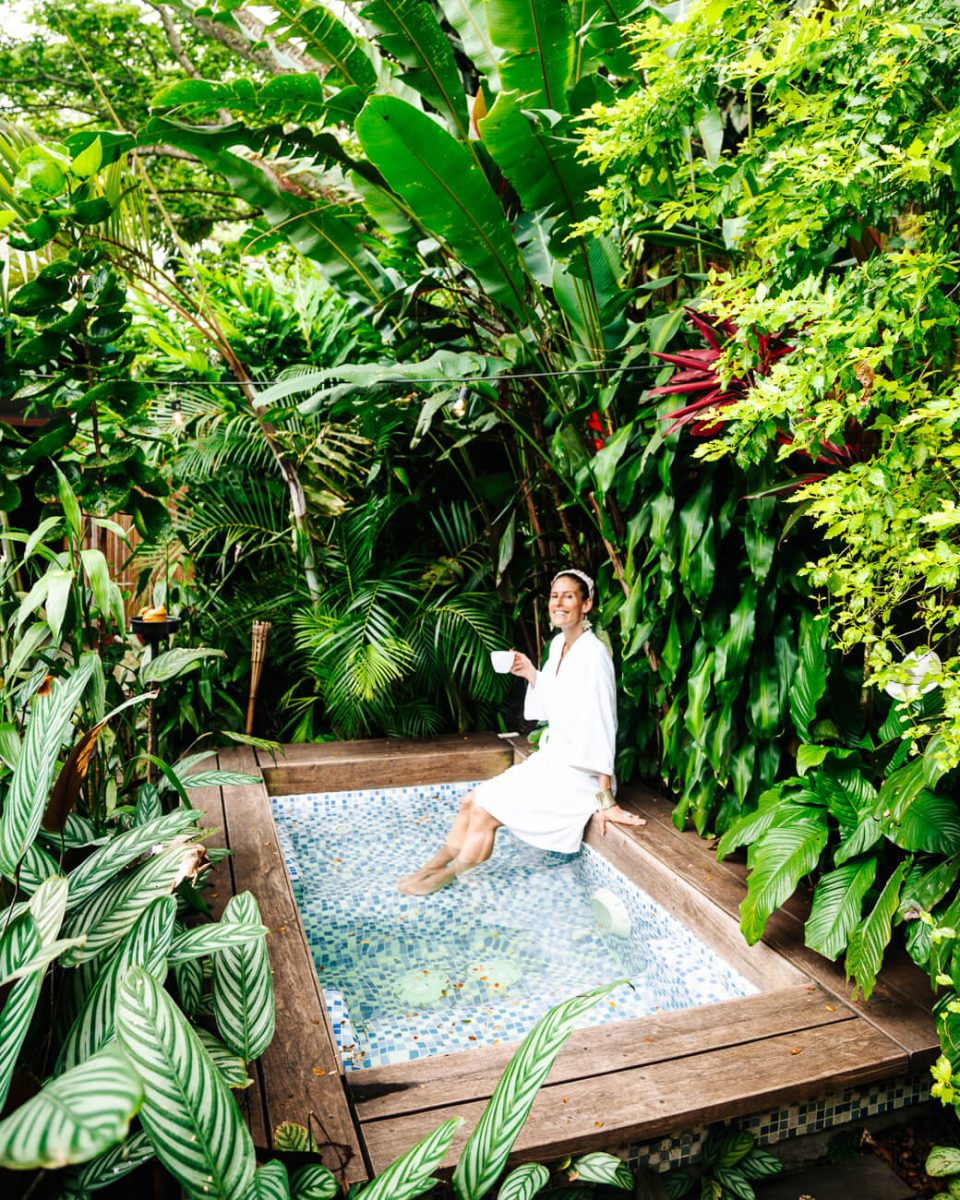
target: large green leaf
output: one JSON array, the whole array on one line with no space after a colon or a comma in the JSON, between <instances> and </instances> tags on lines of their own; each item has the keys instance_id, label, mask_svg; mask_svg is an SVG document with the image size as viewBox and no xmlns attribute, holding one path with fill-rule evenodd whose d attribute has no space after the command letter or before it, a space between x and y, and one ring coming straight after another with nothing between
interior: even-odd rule
<instances>
[{"instance_id":1,"label":"large green leaf","mask_svg":"<svg viewBox=\"0 0 960 1200\"><path fill-rule=\"evenodd\" d=\"M0 819L0 871L9 876L13 875L40 828L61 746L69 727L73 712L93 672L95 657L90 654L65 681L53 681L48 693L35 697L18 762L12 776Z\"/></svg>"},{"instance_id":2,"label":"large green leaf","mask_svg":"<svg viewBox=\"0 0 960 1200\"><path fill-rule=\"evenodd\" d=\"M326 198L308 198L282 187L275 174L260 166L258 162L221 149L208 149L195 131L178 133L174 123L168 121L162 132L168 140L196 154L211 170L220 174L239 197L262 211L264 219L302 254L318 264L331 285L368 303L380 303L392 288L379 262L366 246L357 229L358 214L345 205L339 205Z\"/></svg>"},{"instance_id":3,"label":"large green leaf","mask_svg":"<svg viewBox=\"0 0 960 1200\"><path fill-rule=\"evenodd\" d=\"M117 1047L110 1047L47 1085L0 1124L0 1166L19 1169L38 1168L52 1169L88 1160L124 1138L143 1097L143 1085L127 1057Z\"/></svg>"},{"instance_id":4,"label":"large green leaf","mask_svg":"<svg viewBox=\"0 0 960 1200\"><path fill-rule=\"evenodd\" d=\"M403 79L439 112L448 115L458 138L465 141L469 135L466 100L464 88L449 40L443 31L432 7L421 0L368 0L361 12L380 32L379 47L390 57L404 66Z\"/></svg>"},{"instance_id":5,"label":"large green leaf","mask_svg":"<svg viewBox=\"0 0 960 1200\"><path fill-rule=\"evenodd\" d=\"M898 907L900 889L911 861L902 861L887 881L871 912L863 920L850 937L845 962L845 969L848 980L853 978L867 1000L871 995L881 966L885 949L890 940L892 932L892 922Z\"/></svg>"},{"instance_id":6,"label":"large green leaf","mask_svg":"<svg viewBox=\"0 0 960 1200\"><path fill-rule=\"evenodd\" d=\"M779 676L776 660L771 652L765 649L755 656L750 675L750 685L747 727L756 738L771 738L779 732L781 714Z\"/></svg>"},{"instance_id":7,"label":"large green leaf","mask_svg":"<svg viewBox=\"0 0 960 1200\"><path fill-rule=\"evenodd\" d=\"M330 10L320 3L307 3L302 0L274 0L272 6L286 21L285 37L301 40L309 54L330 66L334 75L333 83L338 79L345 85L355 87L367 95L376 88L377 77L376 67L368 53L366 39L357 38Z\"/></svg>"},{"instance_id":8,"label":"large green leaf","mask_svg":"<svg viewBox=\"0 0 960 1200\"><path fill-rule=\"evenodd\" d=\"M516 90L499 94L489 113L478 121L479 132L491 156L518 194L527 212L557 217L550 234L551 252L558 257L568 258L575 245L563 246L563 240L576 222L583 220L596 206L587 193L599 183L599 178L576 153L576 147L569 136L557 136L544 114L532 113Z\"/></svg>"},{"instance_id":9,"label":"large green leaf","mask_svg":"<svg viewBox=\"0 0 960 1200\"><path fill-rule=\"evenodd\" d=\"M828 828L822 813L807 810L787 824L777 826L767 831L751 848L749 861L751 868L747 882L747 893L740 907L742 930L749 944L753 944L761 939L768 917L792 895L800 880L815 868L828 839Z\"/></svg>"},{"instance_id":10,"label":"large green leaf","mask_svg":"<svg viewBox=\"0 0 960 1200\"><path fill-rule=\"evenodd\" d=\"M756 811L744 814L735 819L723 834L717 845L717 858L721 860L740 846L749 845L757 841L770 829L780 825L791 824L805 815L810 816L810 809L801 804L783 799L777 799L772 802L761 805Z\"/></svg>"},{"instance_id":11,"label":"large green leaf","mask_svg":"<svg viewBox=\"0 0 960 1200\"><path fill-rule=\"evenodd\" d=\"M162 984L166 974L166 954L172 940L176 913L176 900L171 896L164 896L154 901L146 908L106 962L100 965L93 988L88 992L81 1009L61 1046L55 1069L56 1073L71 1069L104 1047L114 1036L115 1014L120 985L130 966L141 966Z\"/></svg>"},{"instance_id":12,"label":"large green leaf","mask_svg":"<svg viewBox=\"0 0 960 1200\"><path fill-rule=\"evenodd\" d=\"M411 1200L432 1188L435 1182L432 1174L442 1162L453 1139L463 1122L462 1118L452 1118L443 1122L434 1130L392 1163L368 1185L355 1194L352 1200Z\"/></svg>"},{"instance_id":13,"label":"large green leaf","mask_svg":"<svg viewBox=\"0 0 960 1200\"><path fill-rule=\"evenodd\" d=\"M857 863L848 863L822 876L815 891L810 915L805 925L805 942L812 949L834 961L846 947L850 934L860 920L863 899L873 882L876 872L876 860L871 858Z\"/></svg>"},{"instance_id":14,"label":"large green leaf","mask_svg":"<svg viewBox=\"0 0 960 1200\"><path fill-rule=\"evenodd\" d=\"M354 127L368 157L425 228L446 245L478 281L493 301L515 312L524 312L525 281L516 244L499 202L469 150L432 119L405 102L389 96L375 96L368 100Z\"/></svg>"},{"instance_id":15,"label":"large green leaf","mask_svg":"<svg viewBox=\"0 0 960 1200\"><path fill-rule=\"evenodd\" d=\"M544 1016L524 1039L500 1079L485 1109L462 1151L452 1181L458 1200L481 1200L501 1173L514 1142L527 1118L538 1091L571 1031L576 1020L625 981L619 980L594 989L555 1006Z\"/></svg>"},{"instance_id":16,"label":"large green leaf","mask_svg":"<svg viewBox=\"0 0 960 1200\"><path fill-rule=\"evenodd\" d=\"M884 780L875 804L874 815L883 822L899 825L909 808L926 787L923 759L917 758L907 765L893 772Z\"/></svg>"},{"instance_id":17,"label":"large green leaf","mask_svg":"<svg viewBox=\"0 0 960 1200\"><path fill-rule=\"evenodd\" d=\"M203 647L197 648L182 648L178 647L164 652L146 661L140 669L140 679L143 684L168 682L210 658L225 658L225 651Z\"/></svg>"},{"instance_id":18,"label":"large green leaf","mask_svg":"<svg viewBox=\"0 0 960 1200\"><path fill-rule=\"evenodd\" d=\"M880 823L883 833L898 846L909 851L925 851L930 853L953 854L960 850L960 817L956 801L923 789L905 812L900 824L884 821Z\"/></svg>"},{"instance_id":19,"label":"large green leaf","mask_svg":"<svg viewBox=\"0 0 960 1200\"><path fill-rule=\"evenodd\" d=\"M477 69L482 73L491 90L498 88L497 64L500 53L491 40L484 0L439 0L440 7L449 23L459 36L465 52Z\"/></svg>"},{"instance_id":20,"label":"large green leaf","mask_svg":"<svg viewBox=\"0 0 960 1200\"><path fill-rule=\"evenodd\" d=\"M502 52L499 67L502 91L515 90L524 98L526 107L564 112L568 109L567 91L573 72L575 40L570 5L552 0L486 0L486 12L491 39Z\"/></svg>"},{"instance_id":21,"label":"large green leaf","mask_svg":"<svg viewBox=\"0 0 960 1200\"><path fill-rule=\"evenodd\" d=\"M273 984L265 938L262 933L255 941L220 950L213 959L213 1009L218 1028L227 1045L248 1062L258 1057L269 1044L275 1028L275 1008ZM230 899L221 917L220 927L235 924L262 931L259 909L251 893L240 893Z\"/></svg>"},{"instance_id":22,"label":"large green leaf","mask_svg":"<svg viewBox=\"0 0 960 1200\"><path fill-rule=\"evenodd\" d=\"M226 1200L245 1200L253 1179L255 1159L252 1139L229 1090L196 1034L158 983L147 972L133 966L121 986L117 1010L117 1038L143 1080L145 1094L139 1117L162 1163L181 1184L191 1198L218 1196Z\"/></svg>"},{"instance_id":23,"label":"large green leaf","mask_svg":"<svg viewBox=\"0 0 960 1200\"><path fill-rule=\"evenodd\" d=\"M803 741L811 741L810 727L816 717L816 707L826 690L828 677L826 657L827 618L804 612L801 617L799 644L799 661L793 685L790 690L789 699L792 719Z\"/></svg>"},{"instance_id":24,"label":"large green leaf","mask_svg":"<svg viewBox=\"0 0 960 1200\"><path fill-rule=\"evenodd\" d=\"M718 686L728 680L730 685L727 690L736 694L742 686L742 674L746 666L753 643L756 620L757 594L755 585L751 579L743 585L738 603L730 613L728 628L716 646L714 665L714 681Z\"/></svg>"}]
</instances>

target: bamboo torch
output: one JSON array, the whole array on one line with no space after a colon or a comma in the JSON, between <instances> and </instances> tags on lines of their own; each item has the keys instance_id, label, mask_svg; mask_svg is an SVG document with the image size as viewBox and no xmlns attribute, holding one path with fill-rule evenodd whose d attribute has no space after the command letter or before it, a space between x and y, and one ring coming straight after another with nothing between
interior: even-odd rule
<instances>
[{"instance_id":1,"label":"bamboo torch","mask_svg":"<svg viewBox=\"0 0 960 1200\"><path fill-rule=\"evenodd\" d=\"M252 734L257 693L266 655L269 634L271 622L254 622L252 626L251 657L251 674L250 687L245 726L245 733Z\"/></svg>"}]
</instances>

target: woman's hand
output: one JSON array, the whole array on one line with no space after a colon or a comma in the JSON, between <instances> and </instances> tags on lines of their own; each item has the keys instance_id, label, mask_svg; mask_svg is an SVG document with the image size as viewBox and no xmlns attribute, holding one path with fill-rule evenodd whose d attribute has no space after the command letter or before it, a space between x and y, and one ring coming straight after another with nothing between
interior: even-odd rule
<instances>
[{"instance_id":1,"label":"woman's hand","mask_svg":"<svg viewBox=\"0 0 960 1200\"><path fill-rule=\"evenodd\" d=\"M606 835L608 822L619 825L642 826L646 825L646 820L624 809L618 805L598 810L596 816L599 823L599 831L602 837Z\"/></svg>"},{"instance_id":2,"label":"woman's hand","mask_svg":"<svg viewBox=\"0 0 960 1200\"><path fill-rule=\"evenodd\" d=\"M510 672L523 678L532 686L536 685L537 678L539 673L529 658L521 652L514 650L514 660Z\"/></svg>"}]
</instances>

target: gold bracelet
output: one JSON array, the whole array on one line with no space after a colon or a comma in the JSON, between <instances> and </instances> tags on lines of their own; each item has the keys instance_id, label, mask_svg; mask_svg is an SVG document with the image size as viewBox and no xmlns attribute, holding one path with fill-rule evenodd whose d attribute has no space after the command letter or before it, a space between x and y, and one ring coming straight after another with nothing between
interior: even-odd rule
<instances>
[{"instance_id":1,"label":"gold bracelet","mask_svg":"<svg viewBox=\"0 0 960 1200\"><path fill-rule=\"evenodd\" d=\"M598 809L601 810L608 809L616 806L617 801L610 787L601 790L596 793L595 797Z\"/></svg>"}]
</instances>

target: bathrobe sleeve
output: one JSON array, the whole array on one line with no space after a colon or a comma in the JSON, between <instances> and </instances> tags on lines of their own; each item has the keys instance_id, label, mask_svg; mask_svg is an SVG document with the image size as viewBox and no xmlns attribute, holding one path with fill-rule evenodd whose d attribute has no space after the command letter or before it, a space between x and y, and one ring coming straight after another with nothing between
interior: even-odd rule
<instances>
[{"instance_id":1,"label":"bathrobe sleeve","mask_svg":"<svg viewBox=\"0 0 960 1200\"><path fill-rule=\"evenodd\" d=\"M538 673L536 685L527 685L524 706L524 719L543 721L549 719L548 702L554 675L553 665L561 647L558 645L558 637L551 641L542 669ZM559 639L562 640L562 633Z\"/></svg>"},{"instance_id":2,"label":"bathrobe sleeve","mask_svg":"<svg viewBox=\"0 0 960 1200\"><path fill-rule=\"evenodd\" d=\"M563 755L569 765L601 774L613 776L616 744L617 718L615 673L612 659L604 644L590 634L590 644L583 647L585 653L578 657L577 668L564 678L564 671L573 664L573 655L557 678L557 691L562 687L566 693L557 724L563 723Z\"/></svg>"}]
</instances>

